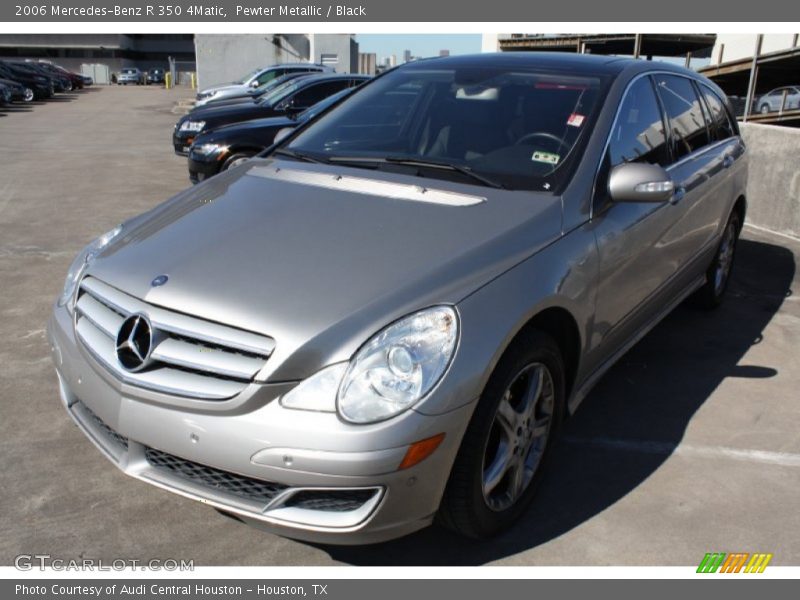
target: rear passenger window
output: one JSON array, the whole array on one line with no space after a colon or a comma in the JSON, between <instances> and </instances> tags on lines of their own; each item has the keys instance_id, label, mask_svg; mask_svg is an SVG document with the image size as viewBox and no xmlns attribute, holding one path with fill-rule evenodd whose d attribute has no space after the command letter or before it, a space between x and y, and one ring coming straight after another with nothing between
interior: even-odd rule
<instances>
[{"instance_id":1,"label":"rear passenger window","mask_svg":"<svg viewBox=\"0 0 800 600\"><path fill-rule=\"evenodd\" d=\"M714 92L705 85L701 85L700 88L704 97L711 114L712 126L712 130L717 140L723 140L732 137L736 135L736 130L731 118L722 101Z\"/></svg>"},{"instance_id":2,"label":"rear passenger window","mask_svg":"<svg viewBox=\"0 0 800 600\"><path fill-rule=\"evenodd\" d=\"M710 140L700 101L690 80L684 77L667 75L656 75L658 93L665 108L669 123L675 161L708 144Z\"/></svg>"},{"instance_id":3,"label":"rear passenger window","mask_svg":"<svg viewBox=\"0 0 800 600\"><path fill-rule=\"evenodd\" d=\"M626 162L643 162L667 166L670 162L662 116L650 79L643 77L634 82L628 90L624 99L610 139L609 149L610 167Z\"/></svg>"}]
</instances>

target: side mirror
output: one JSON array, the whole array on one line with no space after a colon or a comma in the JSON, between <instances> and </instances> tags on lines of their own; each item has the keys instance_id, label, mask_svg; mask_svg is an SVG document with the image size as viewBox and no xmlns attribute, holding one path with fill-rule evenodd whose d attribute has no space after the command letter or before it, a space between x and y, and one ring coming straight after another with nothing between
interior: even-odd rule
<instances>
[{"instance_id":1,"label":"side mirror","mask_svg":"<svg viewBox=\"0 0 800 600\"><path fill-rule=\"evenodd\" d=\"M285 111L291 116L297 115L307 109L305 108L307 107L301 107L293 105L295 104L291 104L287 106L286 105Z\"/></svg>"},{"instance_id":2,"label":"side mirror","mask_svg":"<svg viewBox=\"0 0 800 600\"><path fill-rule=\"evenodd\" d=\"M291 127L284 127L277 132L273 141L273 144L276 144L282 141L295 130Z\"/></svg>"},{"instance_id":3,"label":"side mirror","mask_svg":"<svg viewBox=\"0 0 800 600\"><path fill-rule=\"evenodd\" d=\"M608 189L611 199L616 202L665 202L672 199L675 189L675 185L666 171L661 166L644 163L623 163L613 168L609 177Z\"/></svg>"},{"instance_id":4,"label":"side mirror","mask_svg":"<svg viewBox=\"0 0 800 600\"><path fill-rule=\"evenodd\" d=\"M260 87L258 86L260 85L258 81L258 80L254 80L250 82L249 87L254 88Z\"/></svg>"}]
</instances>

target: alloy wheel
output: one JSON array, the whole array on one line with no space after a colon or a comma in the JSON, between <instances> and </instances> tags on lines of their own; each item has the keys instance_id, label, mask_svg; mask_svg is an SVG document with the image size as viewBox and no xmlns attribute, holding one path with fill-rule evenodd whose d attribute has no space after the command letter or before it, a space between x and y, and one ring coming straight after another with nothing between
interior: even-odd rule
<instances>
[{"instance_id":1,"label":"alloy wheel","mask_svg":"<svg viewBox=\"0 0 800 600\"><path fill-rule=\"evenodd\" d=\"M719 295L724 289L730 274L734 254L736 239L736 223L730 222L725 230L718 253L717 264L714 275L714 290Z\"/></svg>"},{"instance_id":2,"label":"alloy wheel","mask_svg":"<svg viewBox=\"0 0 800 600\"><path fill-rule=\"evenodd\" d=\"M552 428L555 399L553 380L549 369L542 363L534 363L522 369L513 379L499 402L484 451L482 470L482 493L487 506L497 512L506 510L515 504L528 488L542 460Z\"/></svg>"}]
</instances>

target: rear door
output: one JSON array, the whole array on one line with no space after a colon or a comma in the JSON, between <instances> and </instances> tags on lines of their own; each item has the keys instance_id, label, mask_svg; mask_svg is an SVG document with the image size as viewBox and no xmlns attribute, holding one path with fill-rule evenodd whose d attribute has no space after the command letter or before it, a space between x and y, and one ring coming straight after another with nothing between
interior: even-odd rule
<instances>
[{"instance_id":1,"label":"rear door","mask_svg":"<svg viewBox=\"0 0 800 600\"><path fill-rule=\"evenodd\" d=\"M660 75L656 76L658 94L663 104L670 127L673 162L667 170L676 186L674 202L680 209L680 218L671 237L673 258L679 258L688 279L702 275L708 265L694 263L712 250L721 226L732 203L733 184L730 176L732 168L743 152L737 138L716 139L722 136L707 115L706 102L699 97L697 87L692 79L677 75Z\"/></svg>"}]
</instances>

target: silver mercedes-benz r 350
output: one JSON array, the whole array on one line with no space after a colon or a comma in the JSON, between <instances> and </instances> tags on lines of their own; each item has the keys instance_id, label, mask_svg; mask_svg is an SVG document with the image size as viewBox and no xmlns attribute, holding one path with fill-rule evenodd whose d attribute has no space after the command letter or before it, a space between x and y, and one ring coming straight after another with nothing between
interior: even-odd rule
<instances>
[{"instance_id":1,"label":"silver mercedes-benz r 350","mask_svg":"<svg viewBox=\"0 0 800 600\"><path fill-rule=\"evenodd\" d=\"M559 427L611 364L687 297L708 308L721 303L745 215L746 152L726 98L717 85L689 70L655 62L580 55L500 54L422 60L389 70L282 139L260 156L184 192L98 238L75 258L49 324L49 337L65 410L103 454L127 474L285 536L325 543L362 544L398 537L437 521L469 537L486 538L509 526L531 505Z\"/></svg>"}]
</instances>

